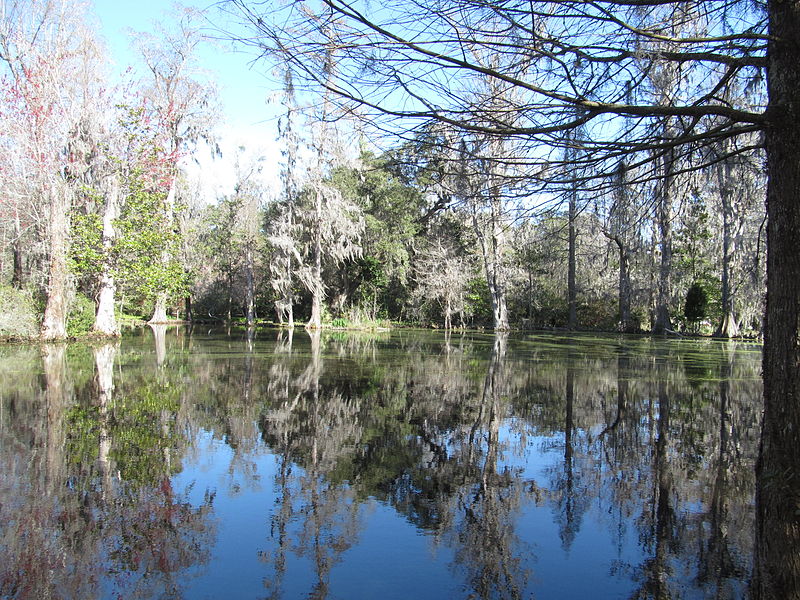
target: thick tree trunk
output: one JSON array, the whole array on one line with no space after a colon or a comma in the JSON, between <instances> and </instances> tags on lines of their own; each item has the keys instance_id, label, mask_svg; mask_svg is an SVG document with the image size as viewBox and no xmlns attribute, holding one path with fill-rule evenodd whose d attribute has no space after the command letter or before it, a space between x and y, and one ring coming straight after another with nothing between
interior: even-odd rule
<instances>
[{"instance_id":1,"label":"thick tree trunk","mask_svg":"<svg viewBox=\"0 0 800 600\"><path fill-rule=\"evenodd\" d=\"M103 218L103 246L105 257L100 278L100 287L93 331L102 335L111 336L119 335L119 330L115 316L115 294L116 290L115 281L112 271L111 258L111 250L115 234L113 222L117 215L118 193L116 182L112 182L111 186L107 193Z\"/></svg>"},{"instance_id":2,"label":"thick tree trunk","mask_svg":"<svg viewBox=\"0 0 800 600\"><path fill-rule=\"evenodd\" d=\"M152 317L148 322L150 324L164 324L168 322L168 319L166 311L167 305L167 293L162 291L157 293Z\"/></svg>"},{"instance_id":3,"label":"thick tree trunk","mask_svg":"<svg viewBox=\"0 0 800 600\"><path fill-rule=\"evenodd\" d=\"M190 323L194 322L193 321L193 317L192 298L191 294L187 294L184 299L185 315L185 320Z\"/></svg>"},{"instance_id":4,"label":"thick tree trunk","mask_svg":"<svg viewBox=\"0 0 800 600\"><path fill-rule=\"evenodd\" d=\"M233 267L229 263L228 267L227 284L227 303L226 318L226 322L231 323L232 321L233 293Z\"/></svg>"},{"instance_id":5,"label":"thick tree trunk","mask_svg":"<svg viewBox=\"0 0 800 600\"><path fill-rule=\"evenodd\" d=\"M67 259L68 246L70 197L66 189L60 189L56 186L50 190L49 269L47 300L41 332L42 339L48 341L66 339L66 333L68 276Z\"/></svg>"},{"instance_id":6,"label":"thick tree trunk","mask_svg":"<svg viewBox=\"0 0 800 600\"><path fill-rule=\"evenodd\" d=\"M632 287L630 273L630 250L628 240L630 236L627 230L631 223L627 183L627 164L621 160L617 169L615 180L615 201L610 215L611 225L611 233L604 234L617 245L619 267L618 280L618 294L619 328L622 332L632 332L634 328L631 311L632 297Z\"/></svg>"},{"instance_id":7,"label":"thick tree trunk","mask_svg":"<svg viewBox=\"0 0 800 600\"><path fill-rule=\"evenodd\" d=\"M508 315L504 285L505 276L503 271L502 256L504 246L499 199L493 198L491 205L491 216L488 224L489 232L488 236L477 214L477 207L473 207L473 227L480 243L484 267L484 272L489 290L493 316L493 327L495 331L509 331Z\"/></svg>"},{"instance_id":8,"label":"thick tree trunk","mask_svg":"<svg viewBox=\"0 0 800 600\"><path fill-rule=\"evenodd\" d=\"M778 599L787 600L800 599L800 465L800 331L800 254L797 250L797 241L800 237L800 159L800 4L798 0L770 0L769 5L770 38L768 54L768 81L769 105L765 138L768 166L767 211L768 215L767 250L767 290L763 368L764 390L764 409L760 450L757 468L755 560L752 593L754 600Z\"/></svg>"}]
</instances>

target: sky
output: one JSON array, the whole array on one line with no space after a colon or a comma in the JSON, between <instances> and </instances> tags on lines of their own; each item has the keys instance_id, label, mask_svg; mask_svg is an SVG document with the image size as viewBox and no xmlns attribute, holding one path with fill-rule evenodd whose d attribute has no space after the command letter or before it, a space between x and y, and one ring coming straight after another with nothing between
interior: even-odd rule
<instances>
[{"instance_id":1,"label":"sky","mask_svg":"<svg viewBox=\"0 0 800 600\"><path fill-rule=\"evenodd\" d=\"M207 201L211 202L220 196L231 193L234 183L233 162L240 146L247 148L242 154L243 162L263 156L264 173L263 178L269 195L277 196L278 174L281 157L277 140L277 117L280 105L271 100L280 92L261 64L251 68L252 54L236 51L230 42L204 43L198 53L201 65L217 83L222 107L222 121L217 128L217 136L224 158L211 160L211 152L197 152L198 165L190 165L189 169L194 175L202 178L202 186ZM111 57L113 73L120 74L136 62L136 54L131 48L131 31L153 32L155 23L162 23L169 29L169 13L172 3L161 0L94 0L92 6ZM206 8L212 0L183 0L182 5L201 9ZM209 16L216 17L220 14L212 9Z\"/></svg>"}]
</instances>

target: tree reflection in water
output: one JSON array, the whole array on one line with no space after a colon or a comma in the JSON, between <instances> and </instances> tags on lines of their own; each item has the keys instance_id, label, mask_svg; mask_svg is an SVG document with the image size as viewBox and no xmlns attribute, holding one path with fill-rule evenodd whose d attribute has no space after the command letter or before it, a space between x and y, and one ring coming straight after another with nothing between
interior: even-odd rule
<instances>
[{"instance_id":1,"label":"tree reflection in water","mask_svg":"<svg viewBox=\"0 0 800 600\"><path fill-rule=\"evenodd\" d=\"M40 354L24 348L4 349L0 406L0 548L0 597L180 597L191 589L190 574L204 580L234 567L213 552L217 531L215 492L221 487L231 508L244 497L256 498L264 526L251 551L260 555L261 597L335 598L355 596L359 583L342 580L358 552L387 553L386 572L360 573L365 579L387 578L412 557L393 547L366 546L376 527L373 513L380 507L392 511L400 525L422 533L437 558L422 562L420 579L448 580L450 593L467 598L567 597L577 585L569 569L582 568L592 594L630 598L741 597L750 572L753 472L760 407L759 356L751 348L731 344L578 337L411 333L372 334L257 332L251 329L223 336L153 330L154 337L92 347L46 346ZM227 451L221 480L206 480L191 466L201 460L199 439L209 435ZM561 561L563 572L537 569L537 558ZM176 475L188 468L195 488L177 488ZM413 580L390 593L421 596ZM583 551L589 541L601 545L588 565ZM269 485L261 485L265 458L272 460ZM37 361L42 378L26 374ZM560 592L541 584L557 580Z\"/></svg>"},{"instance_id":2,"label":"tree reflection in water","mask_svg":"<svg viewBox=\"0 0 800 600\"><path fill-rule=\"evenodd\" d=\"M170 477L181 457L165 458L177 449L175 427L169 424L176 411L170 381L143 381L141 376L115 383L113 379L117 345L110 343L91 348L48 345L42 348L43 387L41 394L20 394L20 382L3 388L3 411L10 410L14 418L0 421L3 469L0 506L3 558L0 565L0 598L135 598L180 597L180 573L206 560L214 531L209 519L213 497L198 507L189 505L184 494L172 489Z\"/></svg>"}]
</instances>

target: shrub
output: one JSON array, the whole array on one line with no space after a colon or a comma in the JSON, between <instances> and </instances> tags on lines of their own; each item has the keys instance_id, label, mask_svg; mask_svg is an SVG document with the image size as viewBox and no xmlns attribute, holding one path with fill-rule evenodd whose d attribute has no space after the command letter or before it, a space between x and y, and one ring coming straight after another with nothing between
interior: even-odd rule
<instances>
[{"instance_id":1,"label":"shrub","mask_svg":"<svg viewBox=\"0 0 800 600\"><path fill-rule=\"evenodd\" d=\"M691 286L687 292L684 309L684 315L687 321L692 324L693 328L697 331L697 323L707 316L708 300L708 294L702 285L696 281Z\"/></svg>"},{"instance_id":2,"label":"shrub","mask_svg":"<svg viewBox=\"0 0 800 600\"><path fill-rule=\"evenodd\" d=\"M87 334L91 331L95 320L95 305L93 301L82 294L77 294L71 304L67 320L67 335L73 337Z\"/></svg>"},{"instance_id":3,"label":"shrub","mask_svg":"<svg viewBox=\"0 0 800 600\"><path fill-rule=\"evenodd\" d=\"M38 334L40 325L36 300L30 290L21 290L8 286L0 286L0 336L10 338L26 339L35 338Z\"/></svg>"}]
</instances>

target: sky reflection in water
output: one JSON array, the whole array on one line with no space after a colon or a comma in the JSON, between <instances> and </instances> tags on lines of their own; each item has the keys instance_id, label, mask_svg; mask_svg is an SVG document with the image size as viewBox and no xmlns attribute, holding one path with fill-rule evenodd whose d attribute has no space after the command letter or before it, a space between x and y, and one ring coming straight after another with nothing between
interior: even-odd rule
<instances>
[{"instance_id":1,"label":"sky reflection in water","mask_svg":"<svg viewBox=\"0 0 800 600\"><path fill-rule=\"evenodd\" d=\"M760 347L746 344L584 336L456 334L402 331L376 335L271 331L214 333L162 328L123 338L116 344L0 348L0 555L0 598L436 598L739 598L750 573L753 478L761 404Z\"/></svg>"}]
</instances>

